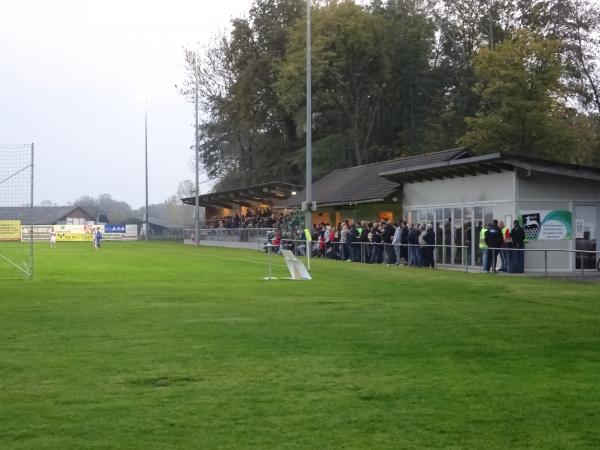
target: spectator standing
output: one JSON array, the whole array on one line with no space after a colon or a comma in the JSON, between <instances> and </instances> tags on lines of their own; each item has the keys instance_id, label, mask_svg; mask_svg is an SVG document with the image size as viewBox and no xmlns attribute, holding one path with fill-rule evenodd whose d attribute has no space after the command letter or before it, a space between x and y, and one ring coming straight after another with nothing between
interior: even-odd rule
<instances>
[{"instance_id":1,"label":"spectator standing","mask_svg":"<svg viewBox=\"0 0 600 450\"><path fill-rule=\"evenodd\" d=\"M499 227L498 220L494 219L491 227L489 227L485 234L485 241L488 248L488 266L484 267L484 272L489 272L491 266L492 271L496 274L497 257L501 249L503 241L502 235L502 231Z\"/></svg>"},{"instance_id":2,"label":"spectator standing","mask_svg":"<svg viewBox=\"0 0 600 450\"><path fill-rule=\"evenodd\" d=\"M394 234L392 241L392 245L395 253L396 259L395 265L399 265L400 264L401 252L401 240L402 228L400 224L397 223L393 225L395 225L395 229Z\"/></svg>"},{"instance_id":3,"label":"spectator standing","mask_svg":"<svg viewBox=\"0 0 600 450\"><path fill-rule=\"evenodd\" d=\"M409 229L406 221L402 221L401 242L401 255L405 260L406 264L408 264L408 249L407 245L408 243Z\"/></svg>"},{"instance_id":4,"label":"spectator standing","mask_svg":"<svg viewBox=\"0 0 600 450\"><path fill-rule=\"evenodd\" d=\"M424 225L420 225L418 229L419 233L418 238L419 247L417 249L418 266L421 267L424 265L424 250L425 242L424 238L426 233L426 230Z\"/></svg>"},{"instance_id":5,"label":"spectator standing","mask_svg":"<svg viewBox=\"0 0 600 450\"><path fill-rule=\"evenodd\" d=\"M382 248L381 243L382 233L379 227L379 223L374 223L373 228L371 233L372 239L371 238L372 244L372 254L370 262L373 263L381 263L382 257Z\"/></svg>"},{"instance_id":6,"label":"spectator standing","mask_svg":"<svg viewBox=\"0 0 600 450\"><path fill-rule=\"evenodd\" d=\"M348 257L347 261L354 261L355 259L354 244L357 239L358 233L358 232L355 225L351 224L348 230L346 243L348 251L349 259Z\"/></svg>"},{"instance_id":7,"label":"spectator standing","mask_svg":"<svg viewBox=\"0 0 600 450\"><path fill-rule=\"evenodd\" d=\"M510 271L513 273L524 273L524 251L525 233L518 220L513 221L513 228L510 233L512 240L513 247L515 250L511 251L512 262L509 266Z\"/></svg>"},{"instance_id":8,"label":"spectator standing","mask_svg":"<svg viewBox=\"0 0 600 450\"><path fill-rule=\"evenodd\" d=\"M385 264L392 264L394 261L394 253L392 245L391 246L394 234L394 228L391 223L388 222L387 219L384 219L383 224L383 231L382 240L384 248L385 256Z\"/></svg>"},{"instance_id":9,"label":"spectator standing","mask_svg":"<svg viewBox=\"0 0 600 450\"><path fill-rule=\"evenodd\" d=\"M412 267L418 266L418 244L419 232L415 225L411 224L409 228L409 232L407 240L409 258L408 261L409 266L414 266Z\"/></svg>"},{"instance_id":10,"label":"spectator standing","mask_svg":"<svg viewBox=\"0 0 600 450\"><path fill-rule=\"evenodd\" d=\"M348 235L348 230L347 221L346 221L342 224L340 232L340 247L341 259L343 260L347 259L349 254L347 249L346 247Z\"/></svg>"},{"instance_id":11,"label":"spectator standing","mask_svg":"<svg viewBox=\"0 0 600 450\"><path fill-rule=\"evenodd\" d=\"M482 270L485 271L489 271L488 260L489 260L488 255L488 249L487 245L485 241L485 234L492 224L487 224L486 226L481 228L479 232L479 248L481 252L482 264ZM486 269L487 266L487 270Z\"/></svg>"},{"instance_id":12,"label":"spectator standing","mask_svg":"<svg viewBox=\"0 0 600 450\"><path fill-rule=\"evenodd\" d=\"M508 270L509 262L510 250L505 250L512 247L512 240L510 236L510 230L509 226L505 226L504 221L499 221L498 225L501 230L503 240L502 249L500 253L501 259L501 267L499 270L503 272L507 272Z\"/></svg>"},{"instance_id":13,"label":"spectator standing","mask_svg":"<svg viewBox=\"0 0 600 450\"><path fill-rule=\"evenodd\" d=\"M434 268L435 265L434 260L434 256L435 234L432 223L428 223L426 229L423 239L426 245L423 249L424 255L424 267Z\"/></svg>"}]
</instances>

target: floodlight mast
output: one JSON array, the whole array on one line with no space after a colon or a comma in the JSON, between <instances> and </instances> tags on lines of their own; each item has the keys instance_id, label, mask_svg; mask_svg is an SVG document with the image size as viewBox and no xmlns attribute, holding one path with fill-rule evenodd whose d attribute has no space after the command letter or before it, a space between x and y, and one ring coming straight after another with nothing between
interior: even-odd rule
<instances>
[{"instance_id":1,"label":"floodlight mast","mask_svg":"<svg viewBox=\"0 0 600 450\"><path fill-rule=\"evenodd\" d=\"M306 44L306 184L305 188L306 196L305 227L312 232L312 97L311 82L312 84L311 71L311 0L306 0L307 7Z\"/></svg>"},{"instance_id":2,"label":"floodlight mast","mask_svg":"<svg viewBox=\"0 0 600 450\"><path fill-rule=\"evenodd\" d=\"M148 200L148 153L147 124L147 118L148 100L146 94L145 99L145 241L148 242L149 238L148 236L149 232L149 223Z\"/></svg>"},{"instance_id":3,"label":"floodlight mast","mask_svg":"<svg viewBox=\"0 0 600 450\"><path fill-rule=\"evenodd\" d=\"M199 127L198 110L199 94L198 90L199 80L198 54L195 52L194 62L195 80L195 245L199 248L199 175Z\"/></svg>"}]
</instances>

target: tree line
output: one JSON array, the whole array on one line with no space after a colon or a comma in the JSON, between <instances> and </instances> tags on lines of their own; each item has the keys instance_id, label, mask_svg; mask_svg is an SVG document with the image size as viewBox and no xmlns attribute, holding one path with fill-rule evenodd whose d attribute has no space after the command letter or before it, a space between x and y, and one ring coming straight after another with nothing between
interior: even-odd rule
<instances>
[{"instance_id":1,"label":"tree line","mask_svg":"<svg viewBox=\"0 0 600 450\"><path fill-rule=\"evenodd\" d=\"M503 151L582 164L600 165L600 72L598 65L600 18L598 6L590 0L374 0L358 4L349 0L315 1L311 12L312 34L313 175L315 179L335 169L464 145L476 153ZM275 180L304 184L306 77L306 0L255 0L246 16L234 19L229 30L218 36L199 54L189 48L185 50L187 79L180 92L192 101L197 76L202 117L199 152L200 161L217 188L229 188Z\"/></svg>"}]
</instances>

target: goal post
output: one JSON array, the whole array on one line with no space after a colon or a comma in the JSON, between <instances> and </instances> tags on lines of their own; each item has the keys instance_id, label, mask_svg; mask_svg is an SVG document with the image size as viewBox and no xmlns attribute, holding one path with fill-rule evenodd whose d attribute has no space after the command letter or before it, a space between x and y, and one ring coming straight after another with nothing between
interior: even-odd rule
<instances>
[{"instance_id":1,"label":"goal post","mask_svg":"<svg viewBox=\"0 0 600 450\"><path fill-rule=\"evenodd\" d=\"M34 153L34 144L26 144L22 145L0 145L0 279L12 278L19 275L31 278L33 274L33 223Z\"/></svg>"}]
</instances>

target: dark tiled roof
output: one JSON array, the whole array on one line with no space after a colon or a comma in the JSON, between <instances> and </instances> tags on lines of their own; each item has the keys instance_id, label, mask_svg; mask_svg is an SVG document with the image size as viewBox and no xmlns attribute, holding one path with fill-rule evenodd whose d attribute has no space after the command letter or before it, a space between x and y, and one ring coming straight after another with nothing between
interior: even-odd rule
<instances>
[{"instance_id":1,"label":"dark tiled roof","mask_svg":"<svg viewBox=\"0 0 600 450\"><path fill-rule=\"evenodd\" d=\"M396 194L399 184L379 176L380 172L395 170L402 168L459 159L470 155L465 149L457 148L431 153L401 158L336 170L313 183L312 190L313 201L315 201L320 205L337 205L351 203L362 203L382 201ZM292 198L277 203L275 207L282 208L299 206L305 199L304 190Z\"/></svg>"},{"instance_id":2,"label":"dark tiled roof","mask_svg":"<svg viewBox=\"0 0 600 450\"><path fill-rule=\"evenodd\" d=\"M383 171L379 174L393 182L402 183L438 179L448 177L483 174L505 170L519 169L523 170L590 180L600 181L600 168L594 167L577 165L505 153L492 153L484 155L462 158L458 160L442 161Z\"/></svg>"},{"instance_id":3,"label":"dark tiled roof","mask_svg":"<svg viewBox=\"0 0 600 450\"><path fill-rule=\"evenodd\" d=\"M91 214L85 207L77 206L57 206L45 207L35 206L32 211L33 219L33 224L40 225L49 225L54 224L73 211L80 208L91 220L95 220L95 215ZM28 207L0 207L0 219L5 219L20 220L24 223L29 223L30 217L30 212Z\"/></svg>"}]
</instances>

